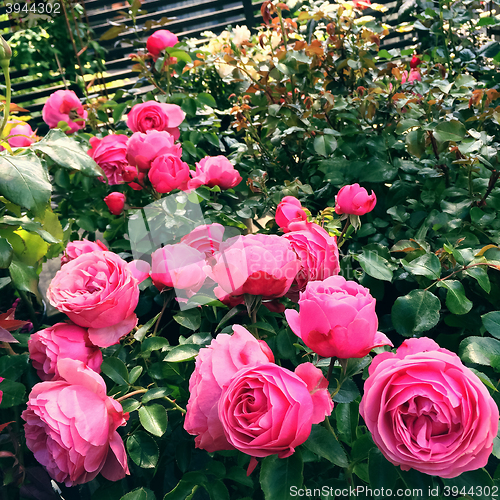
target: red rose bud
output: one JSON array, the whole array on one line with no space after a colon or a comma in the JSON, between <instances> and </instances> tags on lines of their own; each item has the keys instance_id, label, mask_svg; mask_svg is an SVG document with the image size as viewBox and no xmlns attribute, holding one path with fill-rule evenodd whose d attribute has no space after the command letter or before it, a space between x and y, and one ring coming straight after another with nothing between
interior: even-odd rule
<instances>
[{"instance_id":1,"label":"red rose bud","mask_svg":"<svg viewBox=\"0 0 500 500\"><path fill-rule=\"evenodd\" d=\"M413 56L410 62L410 68L413 69L417 68L418 65L422 64L422 63L421 59L417 56Z\"/></svg>"},{"instance_id":2,"label":"red rose bud","mask_svg":"<svg viewBox=\"0 0 500 500\"><path fill-rule=\"evenodd\" d=\"M126 198L124 194L119 192L113 192L104 198L104 202L105 202L111 214L116 215L120 215L124 208Z\"/></svg>"}]
</instances>

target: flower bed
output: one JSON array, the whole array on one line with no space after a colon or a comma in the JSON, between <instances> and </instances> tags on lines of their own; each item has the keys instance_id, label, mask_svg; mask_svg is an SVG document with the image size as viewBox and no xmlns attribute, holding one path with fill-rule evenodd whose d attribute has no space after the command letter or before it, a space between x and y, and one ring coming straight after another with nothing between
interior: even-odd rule
<instances>
[{"instance_id":1,"label":"flower bed","mask_svg":"<svg viewBox=\"0 0 500 500\"><path fill-rule=\"evenodd\" d=\"M39 138L21 116L3 116L0 161L0 286L2 294L0 377L0 457L3 483L10 498L62 498L128 500L322 497L493 498L498 495L498 381L500 342L499 268L498 107L495 42L482 44L482 27L498 21L454 2L416 12L421 27L437 34L436 46L417 52L379 51L380 39L390 32L363 10L383 8L368 1L303 6L292 14L286 4L263 3L264 24L255 35L238 26L202 43L180 40L168 30L159 29L131 59L142 80L155 88L143 99L122 93L83 106L73 92L62 89L48 98L42 114L51 131ZM38 276L45 261L56 258L62 263L43 298L38 291ZM0 62L8 80L9 46L2 44ZM44 298L58 312L46 316Z\"/></svg>"}]
</instances>

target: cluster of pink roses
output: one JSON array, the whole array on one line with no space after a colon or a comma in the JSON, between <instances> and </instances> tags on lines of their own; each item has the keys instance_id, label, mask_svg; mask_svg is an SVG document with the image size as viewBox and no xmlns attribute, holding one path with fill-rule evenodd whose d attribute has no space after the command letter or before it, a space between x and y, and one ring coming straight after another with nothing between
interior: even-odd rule
<instances>
[{"instance_id":1,"label":"cluster of pink roses","mask_svg":"<svg viewBox=\"0 0 500 500\"><path fill-rule=\"evenodd\" d=\"M206 157L196 164L196 171L191 170L188 164L182 160L182 147L177 141L180 135L179 126L185 118L184 112L176 104L159 103L153 100L133 106L128 116L127 123L133 133L131 137L119 134L108 135L102 139L95 137L90 140L91 148L88 153L103 169L110 185L126 183L135 190L144 189L146 178L157 193L168 193L176 189L188 191L204 185L211 187L218 186L222 189L229 189L236 186L242 179L238 172L225 156ZM121 213L125 199L124 194L112 194L105 200L112 213L117 214Z\"/></svg>"},{"instance_id":2,"label":"cluster of pink roses","mask_svg":"<svg viewBox=\"0 0 500 500\"><path fill-rule=\"evenodd\" d=\"M253 457L264 457L274 454L284 458L292 454L295 448L307 440L310 434L312 424L319 423L332 413L333 403L327 389L328 383L321 371L310 363L301 364L292 372L275 364L273 354L265 342L257 340L243 327L235 325L233 335L219 334L208 347L200 350L189 386L190 394L184 426L188 433L196 435L195 442L197 447L212 452L220 450L237 449ZM250 465L249 472L257 464L254 460Z\"/></svg>"},{"instance_id":3,"label":"cluster of pink roses","mask_svg":"<svg viewBox=\"0 0 500 500\"><path fill-rule=\"evenodd\" d=\"M129 473L123 442L116 429L125 424L129 414L124 414L120 403L107 396L105 382L99 374L103 357L100 348L115 344L137 324L137 318L134 312L139 296L138 283L148 275L140 272L135 262L129 264L107 249L103 243L84 240L69 243L61 260L62 267L50 284L47 296L51 304L67 315L72 322L58 324L41 330L31 336L28 345L31 360L42 382L35 385L29 396L28 407L23 413L27 445L40 463L46 467L51 477L70 486L90 481L99 473L111 480L119 480Z\"/></svg>"}]
</instances>

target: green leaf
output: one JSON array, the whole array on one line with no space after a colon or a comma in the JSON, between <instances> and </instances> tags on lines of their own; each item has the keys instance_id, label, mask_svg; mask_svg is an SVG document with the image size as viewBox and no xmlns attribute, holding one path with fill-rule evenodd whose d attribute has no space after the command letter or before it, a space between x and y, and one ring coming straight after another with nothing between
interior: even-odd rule
<instances>
[{"instance_id":1,"label":"green leaf","mask_svg":"<svg viewBox=\"0 0 500 500\"><path fill-rule=\"evenodd\" d=\"M409 132L406 136L405 140L407 147L409 153L414 156L421 158L425 151L425 138L423 130L419 129L417 130L413 130Z\"/></svg>"},{"instance_id":2,"label":"green leaf","mask_svg":"<svg viewBox=\"0 0 500 500\"><path fill-rule=\"evenodd\" d=\"M16 260L13 260L9 268L12 284L16 289L27 292L33 293L35 296L40 297L38 286L38 276L34 268Z\"/></svg>"},{"instance_id":3,"label":"green leaf","mask_svg":"<svg viewBox=\"0 0 500 500\"><path fill-rule=\"evenodd\" d=\"M168 423L168 418L166 410L164 407L158 404L154 404L141 407L139 411L139 418L142 425L147 431L156 436L161 437L166 431Z\"/></svg>"},{"instance_id":4,"label":"green leaf","mask_svg":"<svg viewBox=\"0 0 500 500\"><path fill-rule=\"evenodd\" d=\"M161 350L164 348L169 346L169 343L167 339L162 337L149 337L142 342L141 349L142 353L149 353L155 350Z\"/></svg>"},{"instance_id":5,"label":"green leaf","mask_svg":"<svg viewBox=\"0 0 500 500\"><path fill-rule=\"evenodd\" d=\"M147 323L143 325L135 332L134 337L137 340L141 342L150 329L152 328L158 318L160 314L159 312L154 318L150 319Z\"/></svg>"},{"instance_id":6,"label":"green leaf","mask_svg":"<svg viewBox=\"0 0 500 500\"><path fill-rule=\"evenodd\" d=\"M500 341L492 338L474 337L468 337L460 343L459 352L460 357L464 362L496 367L500 367Z\"/></svg>"},{"instance_id":7,"label":"green leaf","mask_svg":"<svg viewBox=\"0 0 500 500\"><path fill-rule=\"evenodd\" d=\"M279 459L277 455L272 455L265 458L262 462L260 476L260 483L266 500L290 500L290 488L293 486L300 488L303 482L303 462L299 452L297 451L292 455L283 459Z\"/></svg>"},{"instance_id":8,"label":"green leaf","mask_svg":"<svg viewBox=\"0 0 500 500\"><path fill-rule=\"evenodd\" d=\"M387 266L388 262L387 260L381 257L376 253L372 251L368 250L364 250L361 254L355 257L358 261L365 272L369 275L376 279L387 281L392 281L393 275L393 271Z\"/></svg>"},{"instance_id":9,"label":"green leaf","mask_svg":"<svg viewBox=\"0 0 500 500\"><path fill-rule=\"evenodd\" d=\"M433 134L436 139L441 142L452 141L457 142L464 138L466 133L466 129L464 125L460 121L456 120L452 120L439 123L434 130Z\"/></svg>"},{"instance_id":10,"label":"green leaf","mask_svg":"<svg viewBox=\"0 0 500 500\"><path fill-rule=\"evenodd\" d=\"M139 365L137 366L136 366L130 371L129 378L129 382L131 385L135 383L142 373L143 371L143 367Z\"/></svg>"},{"instance_id":11,"label":"green leaf","mask_svg":"<svg viewBox=\"0 0 500 500\"><path fill-rule=\"evenodd\" d=\"M0 237L0 268L5 269L9 267L12 261L13 255L13 249L7 239Z\"/></svg>"},{"instance_id":12,"label":"green leaf","mask_svg":"<svg viewBox=\"0 0 500 500\"><path fill-rule=\"evenodd\" d=\"M8 408L19 405L25 403L25 395L26 389L24 385L19 383L8 379L4 379L0 384L0 389L3 393L2 400L0 404L0 409Z\"/></svg>"},{"instance_id":13,"label":"green leaf","mask_svg":"<svg viewBox=\"0 0 500 500\"><path fill-rule=\"evenodd\" d=\"M165 362L173 362L177 363L187 361L192 359L198 355L198 351L203 346L197 346L189 344L185 344L174 347L167 355L164 359Z\"/></svg>"},{"instance_id":14,"label":"green leaf","mask_svg":"<svg viewBox=\"0 0 500 500\"><path fill-rule=\"evenodd\" d=\"M399 122L396 128L396 133L398 134L402 134L411 128L420 126L420 124L419 120L411 119L406 119Z\"/></svg>"},{"instance_id":15,"label":"green leaf","mask_svg":"<svg viewBox=\"0 0 500 500\"><path fill-rule=\"evenodd\" d=\"M23 354L19 355L4 356L0 357L0 377L7 378L13 381L17 380L25 372L29 365L28 360L28 354Z\"/></svg>"},{"instance_id":16,"label":"green leaf","mask_svg":"<svg viewBox=\"0 0 500 500\"><path fill-rule=\"evenodd\" d=\"M329 157L336 150L337 146L337 141L333 135L327 134L322 135L317 135L314 140L314 148L317 154L325 157Z\"/></svg>"},{"instance_id":17,"label":"green leaf","mask_svg":"<svg viewBox=\"0 0 500 500\"><path fill-rule=\"evenodd\" d=\"M476 27L479 27L491 25L495 25L499 23L500 22L496 19L491 17L483 17L477 22Z\"/></svg>"},{"instance_id":18,"label":"green leaf","mask_svg":"<svg viewBox=\"0 0 500 500\"><path fill-rule=\"evenodd\" d=\"M157 500L152 490L142 487L139 488L135 489L123 496L122 496L120 500Z\"/></svg>"},{"instance_id":19,"label":"green leaf","mask_svg":"<svg viewBox=\"0 0 500 500\"><path fill-rule=\"evenodd\" d=\"M314 453L340 467L348 467L349 463L345 452L340 444L330 431L320 425L313 425L312 427L310 436L304 444L305 447Z\"/></svg>"},{"instance_id":20,"label":"green leaf","mask_svg":"<svg viewBox=\"0 0 500 500\"><path fill-rule=\"evenodd\" d=\"M339 437L342 441L351 446L356 439L356 430L358 425L359 415L359 403L352 401L354 402L348 403L338 404L335 409L335 414L337 422L337 426Z\"/></svg>"},{"instance_id":21,"label":"green leaf","mask_svg":"<svg viewBox=\"0 0 500 500\"><path fill-rule=\"evenodd\" d=\"M39 158L33 153L29 153L13 157L6 154L0 154L0 194L12 202L30 210L37 216L42 216L50 199L52 187L50 183L46 172Z\"/></svg>"},{"instance_id":22,"label":"green leaf","mask_svg":"<svg viewBox=\"0 0 500 500\"><path fill-rule=\"evenodd\" d=\"M393 488L398 478L398 469L383 456L379 449L377 447L370 449L368 459L368 468L369 472L370 486L374 489L380 488L391 489Z\"/></svg>"},{"instance_id":23,"label":"green leaf","mask_svg":"<svg viewBox=\"0 0 500 500\"><path fill-rule=\"evenodd\" d=\"M117 124L121 119L124 112L127 108L128 104L125 102L119 104L114 107L112 115L114 124Z\"/></svg>"},{"instance_id":24,"label":"green leaf","mask_svg":"<svg viewBox=\"0 0 500 500\"><path fill-rule=\"evenodd\" d=\"M477 266L466 270L466 274L474 278L478 283L481 288L488 294L491 290L491 284L487 272L485 268L481 266L481 267Z\"/></svg>"},{"instance_id":25,"label":"green leaf","mask_svg":"<svg viewBox=\"0 0 500 500\"><path fill-rule=\"evenodd\" d=\"M500 311L492 311L481 316L482 321L483 325L490 334L499 339L500 339Z\"/></svg>"},{"instance_id":26,"label":"green leaf","mask_svg":"<svg viewBox=\"0 0 500 500\"><path fill-rule=\"evenodd\" d=\"M132 398L130 398L122 401L121 402L122 407L124 412L131 412L135 411L141 406L140 402Z\"/></svg>"},{"instance_id":27,"label":"green leaf","mask_svg":"<svg viewBox=\"0 0 500 500\"><path fill-rule=\"evenodd\" d=\"M57 129L51 129L42 140L37 143L34 143L29 147L33 150L40 151L50 157L56 163L62 167L72 170L77 170L88 176L105 176L104 172L90 156L82 148L75 140L70 138L63 132Z\"/></svg>"},{"instance_id":28,"label":"green leaf","mask_svg":"<svg viewBox=\"0 0 500 500\"><path fill-rule=\"evenodd\" d=\"M432 253L427 253L407 263L403 259L402 263L405 269L412 274L417 275L421 275L427 277L427 278L436 280L440 278L441 268L441 264L438 257Z\"/></svg>"},{"instance_id":29,"label":"green leaf","mask_svg":"<svg viewBox=\"0 0 500 500\"><path fill-rule=\"evenodd\" d=\"M137 431L126 440L126 447L130 457L140 468L154 468L158 462L159 454L158 446L153 438L144 431Z\"/></svg>"},{"instance_id":30,"label":"green leaf","mask_svg":"<svg viewBox=\"0 0 500 500\"><path fill-rule=\"evenodd\" d=\"M230 500L230 497L228 489L222 481L217 479L212 479L211 481L207 482L204 486L208 493L211 500Z\"/></svg>"},{"instance_id":31,"label":"green leaf","mask_svg":"<svg viewBox=\"0 0 500 500\"><path fill-rule=\"evenodd\" d=\"M188 115L193 116L197 115L196 114L197 107L196 102L193 98L188 97L182 100L181 106L182 110Z\"/></svg>"},{"instance_id":32,"label":"green leaf","mask_svg":"<svg viewBox=\"0 0 500 500\"><path fill-rule=\"evenodd\" d=\"M105 358L101 366L101 371L106 375L114 382L118 385L128 385L129 376L127 368L124 363L119 358L113 357Z\"/></svg>"},{"instance_id":33,"label":"green leaf","mask_svg":"<svg viewBox=\"0 0 500 500\"><path fill-rule=\"evenodd\" d=\"M198 330L201 324L201 312L199 308L194 308L184 311L182 311L175 315L173 318L177 323L186 328L193 331Z\"/></svg>"},{"instance_id":34,"label":"green leaf","mask_svg":"<svg viewBox=\"0 0 500 500\"><path fill-rule=\"evenodd\" d=\"M393 325L397 332L408 337L431 329L438 323L440 316L440 310L441 304L438 298L433 294L426 290L413 290L408 294L398 298L393 305L391 313Z\"/></svg>"},{"instance_id":35,"label":"green leaf","mask_svg":"<svg viewBox=\"0 0 500 500\"><path fill-rule=\"evenodd\" d=\"M153 388L147 391L142 398L142 403L145 404L150 401L156 399L160 399L164 397L169 395L172 391L171 389L162 387L156 387L158 388Z\"/></svg>"},{"instance_id":36,"label":"green leaf","mask_svg":"<svg viewBox=\"0 0 500 500\"><path fill-rule=\"evenodd\" d=\"M213 96L207 93L199 93L197 97L198 101L205 105L209 106L210 107L215 108L217 105L216 101Z\"/></svg>"},{"instance_id":37,"label":"green leaf","mask_svg":"<svg viewBox=\"0 0 500 500\"><path fill-rule=\"evenodd\" d=\"M473 494L469 496L475 500L492 500L492 489L494 485L492 478L484 468L471 471L467 471L454 478L450 479L442 478L444 485L450 487L450 488L457 487L458 491L464 490L466 493L473 492Z\"/></svg>"},{"instance_id":38,"label":"green leaf","mask_svg":"<svg viewBox=\"0 0 500 500\"><path fill-rule=\"evenodd\" d=\"M12 282L10 281L12 281L10 277L2 277L4 278L0 278L0 289L4 288L6 286Z\"/></svg>"},{"instance_id":39,"label":"green leaf","mask_svg":"<svg viewBox=\"0 0 500 500\"><path fill-rule=\"evenodd\" d=\"M464 288L461 282L457 280L445 280L437 283L437 287L446 288L448 291L446 297L446 305L452 314L460 315L468 313L472 309L473 303L466 297Z\"/></svg>"},{"instance_id":40,"label":"green leaf","mask_svg":"<svg viewBox=\"0 0 500 500\"><path fill-rule=\"evenodd\" d=\"M174 489L169 492L164 496L163 500L182 500L191 499L194 488L198 485L191 483L193 482L181 479Z\"/></svg>"}]
</instances>

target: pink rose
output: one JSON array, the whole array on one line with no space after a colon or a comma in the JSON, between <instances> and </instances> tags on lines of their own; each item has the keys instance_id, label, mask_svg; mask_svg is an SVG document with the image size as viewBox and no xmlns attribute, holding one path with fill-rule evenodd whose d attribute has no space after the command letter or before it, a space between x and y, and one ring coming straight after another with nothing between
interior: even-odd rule
<instances>
[{"instance_id":1,"label":"pink rose","mask_svg":"<svg viewBox=\"0 0 500 500\"><path fill-rule=\"evenodd\" d=\"M301 267L300 262L288 241L278 236L259 234L250 234L243 236L231 237L220 245L219 252L214 255L214 263L205 267L206 274L219 285L214 291L218 297L228 294L232 296L240 296L244 294L261 295L265 298L275 298L283 296L289 289Z\"/></svg>"},{"instance_id":2,"label":"pink rose","mask_svg":"<svg viewBox=\"0 0 500 500\"><path fill-rule=\"evenodd\" d=\"M36 141L37 137L35 133L29 124L25 122L16 120L14 121L9 121L8 124L13 126L8 133L7 140L8 144L13 148L18 147L29 147L32 143ZM2 146L0 146L0 151L6 149Z\"/></svg>"},{"instance_id":3,"label":"pink rose","mask_svg":"<svg viewBox=\"0 0 500 500\"><path fill-rule=\"evenodd\" d=\"M294 453L296 447L305 442L309 437L313 423L319 423L332 413L333 403L327 390L328 384L321 371L310 363L299 365L294 373L273 363L267 363L241 368L223 388L218 407L218 415L228 442L238 450L254 457L263 457L275 454L284 459Z\"/></svg>"},{"instance_id":4,"label":"pink rose","mask_svg":"<svg viewBox=\"0 0 500 500\"><path fill-rule=\"evenodd\" d=\"M376 444L387 459L404 470L415 469L421 472L446 478L454 478L466 471L474 470L485 466L493 447L493 440L497 434L499 414L498 407L481 381L471 370L464 366L456 354L440 347L431 339L423 337L405 340L395 353L387 352L377 355L369 368L369 376L365 383L364 393L359 410Z\"/></svg>"},{"instance_id":5,"label":"pink rose","mask_svg":"<svg viewBox=\"0 0 500 500\"><path fill-rule=\"evenodd\" d=\"M186 235L181 238L181 242L190 246L205 254L207 258L214 255L215 252L219 251L219 247L222 242L225 229L221 224L213 223L214 224L201 225L196 228Z\"/></svg>"},{"instance_id":6,"label":"pink rose","mask_svg":"<svg viewBox=\"0 0 500 500\"><path fill-rule=\"evenodd\" d=\"M51 128L56 128L61 120L66 122L70 128L69 133L73 133L85 127L85 121L87 118L87 111L85 111L79 99L76 95L74 91L68 90L59 90L50 95L45 104L42 110L42 117L46 124Z\"/></svg>"},{"instance_id":7,"label":"pink rose","mask_svg":"<svg viewBox=\"0 0 500 500\"><path fill-rule=\"evenodd\" d=\"M155 101L150 101L134 105L128 115L127 122L128 127L134 132L140 132L145 133L149 130L165 131L170 133L177 141L180 136L179 126L185 118L185 114L178 105L165 103L159 103Z\"/></svg>"},{"instance_id":8,"label":"pink rose","mask_svg":"<svg viewBox=\"0 0 500 500\"><path fill-rule=\"evenodd\" d=\"M392 344L388 338L381 332L377 332L378 320L375 310L375 300L370 294L368 289L352 281L346 281L342 276L333 276L321 281L313 281L308 283L304 292L300 293L299 305L300 312L290 309L285 311L286 318L293 332L304 341L306 345L319 355L325 357L337 357L343 359L364 357L375 347Z\"/></svg>"},{"instance_id":9,"label":"pink rose","mask_svg":"<svg viewBox=\"0 0 500 500\"><path fill-rule=\"evenodd\" d=\"M411 67L409 75L407 71L403 71L402 73L401 82L403 84L407 82L409 83L413 83L415 81L421 81L422 79L420 72L418 68L412 68Z\"/></svg>"},{"instance_id":10,"label":"pink rose","mask_svg":"<svg viewBox=\"0 0 500 500\"><path fill-rule=\"evenodd\" d=\"M149 179L154 189L159 193L168 193L175 189L186 190L188 182L190 178L190 169L188 164L184 162L177 156L170 154L164 154L155 158L151 163L151 167L148 173Z\"/></svg>"},{"instance_id":11,"label":"pink rose","mask_svg":"<svg viewBox=\"0 0 500 500\"><path fill-rule=\"evenodd\" d=\"M129 474L125 449L117 428L126 424L128 413L124 414L120 403L106 395L106 386L101 376L85 366L82 362L69 359L62 359L57 363L61 380L42 382L35 385L30 393L27 408L21 415L26 422L25 427L26 445L34 454L36 460L44 466L53 479L68 486L89 482L100 473L109 480L117 481Z\"/></svg>"},{"instance_id":12,"label":"pink rose","mask_svg":"<svg viewBox=\"0 0 500 500\"><path fill-rule=\"evenodd\" d=\"M373 210L377 202L375 194L373 190L371 195L363 188L359 186L360 185L356 183L351 185L347 185L341 188L336 196L335 201L336 201L335 208L336 213L340 215L341 214L363 215Z\"/></svg>"},{"instance_id":13,"label":"pink rose","mask_svg":"<svg viewBox=\"0 0 500 500\"><path fill-rule=\"evenodd\" d=\"M110 185L116 185L124 182L123 176L124 170L128 165L126 157L128 136L117 134L112 134L100 139L94 136L90 140L91 149L87 152L103 170L107 178Z\"/></svg>"},{"instance_id":14,"label":"pink rose","mask_svg":"<svg viewBox=\"0 0 500 500\"><path fill-rule=\"evenodd\" d=\"M203 267L205 264L205 255L199 251L183 243L166 245L152 253L151 277L156 287L160 290L167 287L194 292L198 291L204 283L206 277Z\"/></svg>"},{"instance_id":15,"label":"pink rose","mask_svg":"<svg viewBox=\"0 0 500 500\"><path fill-rule=\"evenodd\" d=\"M147 51L152 55L154 60L156 61L162 51L166 48L175 46L178 42L178 37L174 34L168 30L159 30L150 35L146 43Z\"/></svg>"},{"instance_id":16,"label":"pink rose","mask_svg":"<svg viewBox=\"0 0 500 500\"><path fill-rule=\"evenodd\" d=\"M80 241L76 240L68 243L64 253L61 259L61 265L63 265L74 259L82 254L89 253L96 250L99 251L106 251L109 249L101 241L97 241L93 242L86 239Z\"/></svg>"},{"instance_id":17,"label":"pink rose","mask_svg":"<svg viewBox=\"0 0 500 500\"><path fill-rule=\"evenodd\" d=\"M229 450L233 448L228 442L218 415L218 404L222 391L223 386L228 384L235 373L242 368L263 363L274 363L274 356L268 345L262 340L258 340L247 330L239 325L233 325L233 335L221 333L213 340L209 346L201 349L196 359L195 369L189 380L189 399L184 427L188 433L196 436L195 441L197 448L201 448L211 453L218 450Z\"/></svg>"},{"instance_id":18,"label":"pink rose","mask_svg":"<svg viewBox=\"0 0 500 500\"><path fill-rule=\"evenodd\" d=\"M354 7L360 10L364 10L370 7L371 5L371 0L353 0Z\"/></svg>"},{"instance_id":19,"label":"pink rose","mask_svg":"<svg viewBox=\"0 0 500 500\"><path fill-rule=\"evenodd\" d=\"M297 287L297 291L303 291L307 283L311 281L323 280L331 276L338 274L340 270L338 250L335 236L330 236L327 231L320 226L314 223L303 223L301 229L292 231L282 236L289 241L293 249L297 254L301 262L301 269L294 280ZM299 225L295 223L291 227Z\"/></svg>"},{"instance_id":20,"label":"pink rose","mask_svg":"<svg viewBox=\"0 0 500 500\"><path fill-rule=\"evenodd\" d=\"M53 326L43 329L31 335L28 344L30 359L40 378L45 381L50 380L59 379L60 375L57 368L57 363L59 359L68 358L81 361L94 371L99 373L102 360L102 354L99 348L94 346L89 340L87 330L78 326L66 323L59 323Z\"/></svg>"},{"instance_id":21,"label":"pink rose","mask_svg":"<svg viewBox=\"0 0 500 500\"><path fill-rule=\"evenodd\" d=\"M137 132L133 134L129 140L127 147L127 158L131 166L136 166L141 170L145 171L149 169L153 160L157 157L166 154L171 154L180 158L182 154L182 150L180 144L174 144L175 140L173 136L167 132L152 130L146 133Z\"/></svg>"},{"instance_id":22,"label":"pink rose","mask_svg":"<svg viewBox=\"0 0 500 500\"><path fill-rule=\"evenodd\" d=\"M123 211L126 199L125 194L118 192L112 192L104 198L104 202L105 202L108 208L110 213L114 215L120 215Z\"/></svg>"},{"instance_id":23,"label":"pink rose","mask_svg":"<svg viewBox=\"0 0 500 500\"><path fill-rule=\"evenodd\" d=\"M101 347L107 347L118 343L121 338L132 330L137 325L137 317L134 311L139 299L139 291L138 284L126 262L113 252L105 251L94 251L90 253L83 254L63 266L57 273L50 284L47 291L47 297L50 303L60 311L65 313L75 324L89 329L89 338L92 343Z\"/></svg>"},{"instance_id":24,"label":"pink rose","mask_svg":"<svg viewBox=\"0 0 500 500\"><path fill-rule=\"evenodd\" d=\"M196 171L193 175L193 179L189 182L189 188L192 189L205 185L209 187L219 186L223 190L233 188L241 182L242 178L238 172L226 157L220 155L213 157L207 156L198 163L196 163Z\"/></svg>"},{"instance_id":25,"label":"pink rose","mask_svg":"<svg viewBox=\"0 0 500 500\"><path fill-rule=\"evenodd\" d=\"M292 196L285 196L279 204L276 210L275 220L279 227L286 233L290 231L288 225L293 222L307 221L307 215L298 199Z\"/></svg>"}]
</instances>

